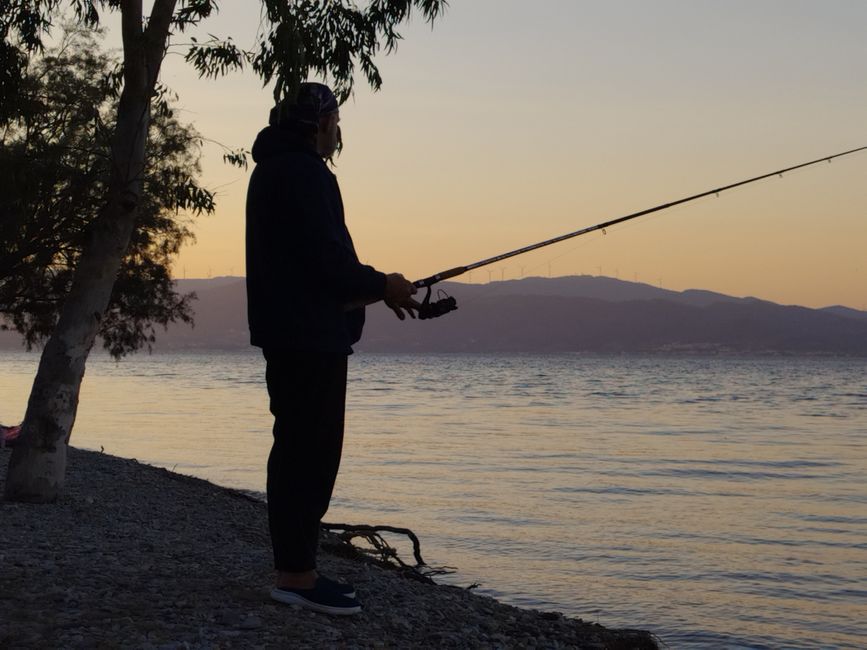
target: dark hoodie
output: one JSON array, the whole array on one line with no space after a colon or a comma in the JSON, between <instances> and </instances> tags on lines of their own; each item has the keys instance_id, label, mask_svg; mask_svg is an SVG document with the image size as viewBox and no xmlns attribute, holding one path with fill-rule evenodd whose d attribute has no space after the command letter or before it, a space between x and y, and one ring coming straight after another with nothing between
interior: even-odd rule
<instances>
[{"instance_id":1,"label":"dark hoodie","mask_svg":"<svg viewBox=\"0 0 867 650\"><path fill-rule=\"evenodd\" d=\"M345 311L346 303L384 297L386 279L384 274L359 262L344 220L344 211L337 180L314 149L288 131L270 125L259 133L252 150L255 166L248 188L246 212L246 238L248 317L252 345L264 348L266 352L310 351L347 354L352 352L351 345L360 339L364 321L364 308Z\"/></svg>"}]
</instances>

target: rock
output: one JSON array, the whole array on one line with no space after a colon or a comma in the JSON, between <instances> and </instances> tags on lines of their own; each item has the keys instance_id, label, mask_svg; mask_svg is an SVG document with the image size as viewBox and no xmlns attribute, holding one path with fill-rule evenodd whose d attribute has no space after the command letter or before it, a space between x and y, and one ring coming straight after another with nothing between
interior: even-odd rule
<instances>
[{"instance_id":1,"label":"rock","mask_svg":"<svg viewBox=\"0 0 867 650\"><path fill-rule=\"evenodd\" d=\"M240 623L240 628L244 630L254 630L262 627L263 623L261 619L258 616L252 615L247 617Z\"/></svg>"}]
</instances>

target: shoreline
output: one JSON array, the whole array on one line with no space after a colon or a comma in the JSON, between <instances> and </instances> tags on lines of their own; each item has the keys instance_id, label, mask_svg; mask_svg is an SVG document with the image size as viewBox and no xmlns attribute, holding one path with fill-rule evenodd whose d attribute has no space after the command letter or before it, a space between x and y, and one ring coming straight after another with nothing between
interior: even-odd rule
<instances>
[{"instance_id":1,"label":"shoreline","mask_svg":"<svg viewBox=\"0 0 867 650\"><path fill-rule=\"evenodd\" d=\"M107 647L174 648L281 647L436 647L657 648L651 634L637 630L613 630L556 613L517 608L459 587L419 582L363 559L350 559L322 548L320 565L324 573L354 582L365 608L361 615L348 617L331 617L272 602L268 595L273 575L265 504L235 490L136 461L70 447L65 493L57 503L37 505L0 502L0 647ZM0 450L0 490L4 484L11 448Z\"/></svg>"}]
</instances>

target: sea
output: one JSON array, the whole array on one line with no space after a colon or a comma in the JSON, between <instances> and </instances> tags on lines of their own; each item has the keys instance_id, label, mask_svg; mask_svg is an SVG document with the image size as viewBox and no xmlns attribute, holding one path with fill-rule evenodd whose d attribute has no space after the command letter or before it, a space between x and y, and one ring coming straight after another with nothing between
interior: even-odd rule
<instances>
[{"instance_id":1,"label":"sea","mask_svg":"<svg viewBox=\"0 0 867 650\"><path fill-rule=\"evenodd\" d=\"M328 521L409 527L419 536L428 565L455 567L455 573L439 579L518 606L558 611L607 626L648 629L671 648L867 648L867 360L842 358L602 357L575 355L395 355L359 353L350 358L346 444ZM97 353L89 361L72 443L262 494L271 435L263 359L254 353L139 354L118 362ZM17 424L22 417L39 356L21 352L0 355L0 423ZM413 555L404 537L389 538L408 561Z\"/></svg>"}]
</instances>

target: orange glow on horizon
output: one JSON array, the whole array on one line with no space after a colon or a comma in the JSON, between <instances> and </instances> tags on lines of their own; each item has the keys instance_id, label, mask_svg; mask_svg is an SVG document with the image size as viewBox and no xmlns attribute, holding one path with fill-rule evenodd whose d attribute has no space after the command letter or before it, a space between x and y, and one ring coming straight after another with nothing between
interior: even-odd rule
<instances>
[{"instance_id":1,"label":"orange glow on horizon","mask_svg":"<svg viewBox=\"0 0 867 650\"><path fill-rule=\"evenodd\" d=\"M662 2L658 7L630 6L630 15L601 3L551 3L539 8L513 2L493 4L456 2L431 32L423 23L407 26L398 53L379 59L385 85L377 95L360 86L341 112L346 149L336 163L350 226L361 259L379 268L415 279L716 186L867 143L862 120L867 104L867 52L857 26L867 22L867 6L838 3L816 8L769 1L745 20L734 10L722 16L710 6ZM597 274L679 289L697 288L815 307L838 304L867 309L867 266L862 259L867 236L867 155L860 154L736 190L627 224L513 259L461 279L474 282L533 275ZM234 147L249 147L266 119L271 97L249 73L214 82L198 80L183 62L169 58L163 79L180 93L183 114L209 138ZM244 274L244 202L248 174L221 163L222 149L206 147L203 177L218 193L218 212L196 221L197 244L184 248L174 268L176 278ZM246 28L254 34L259 14L227 6L212 30Z\"/></svg>"}]
</instances>

